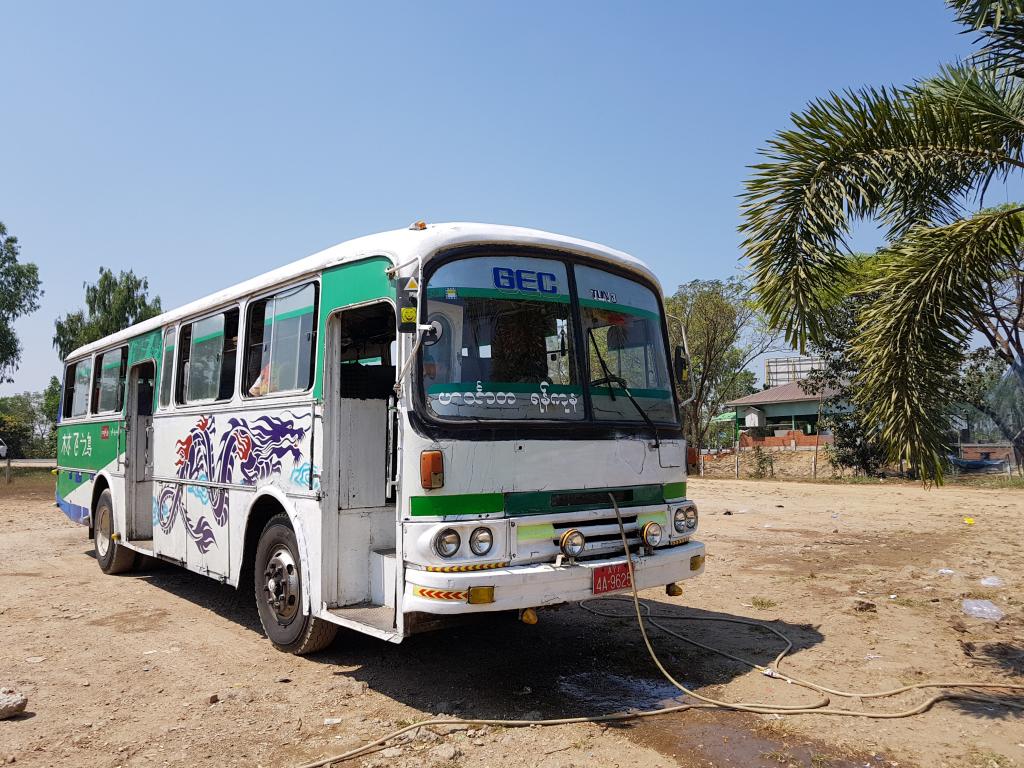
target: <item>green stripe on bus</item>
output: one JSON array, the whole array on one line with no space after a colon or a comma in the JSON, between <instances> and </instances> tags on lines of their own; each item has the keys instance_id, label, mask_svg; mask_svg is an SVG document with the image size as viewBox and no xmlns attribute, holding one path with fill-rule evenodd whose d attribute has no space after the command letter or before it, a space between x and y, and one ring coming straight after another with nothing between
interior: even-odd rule
<instances>
[{"instance_id":1,"label":"green stripe on bus","mask_svg":"<svg viewBox=\"0 0 1024 768\"><path fill-rule=\"evenodd\" d=\"M621 508L658 504L664 501L663 488L660 484L631 486L581 489L570 489L551 491L510 493L505 496L505 506L508 516L518 516L540 514L565 513L610 508L608 493L616 493ZM588 500L576 503L564 503L569 500L565 498L574 495L581 496L585 494Z\"/></svg>"},{"instance_id":2,"label":"green stripe on bus","mask_svg":"<svg viewBox=\"0 0 1024 768\"><path fill-rule=\"evenodd\" d=\"M539 524L517 526L517 541L521 542L535 540L553 540L555 537L555 530L553 524L549 523L543 523Z\"/></svg>"},{"instance_id":3,"label":"green stripe on bus","mask_svg":"<svg viewBox=\"0 0 1024 768\"><path fill-rule=\"evenodd\" d=\"M219 331L202 336L194 338L192 341L192 345L194 346L198 344L207 342L224 336L223 330Z\"/></svg>"},{"instance_id":4,"label":"green stripe on bus","mask_svg":"<svg viewBox=\"0 0 1024 768\"><path fill-rule=\"evenodd\" d=\"M453 300L471 298L483 298L503 300L524 300L554 303L568 303L570 299L569 295L555 294L545 294L538 292L519 292L512 290L507 291L491 289L454 287L456 295L448 299L447 294L448 288L429 288L426 293L429 300Z\"/></svg>"},{"instance_id":5,"label":"green stripe on bus","mask_svg":"<svg viewBox=\"0 0 1024 768\"><path fill-rule=\"evenodd\" d=\"M654 399L671 399L672 395L671 390L649 389L645 389L630 387L630 392L634 397L641 398L639 397ZM618 387L614 388L606 387L593 387L591 391L593 395L597 395L610 397L614 391L616 397L624 396L622 389Z\"/></svg>"},{"instance_id":6,"label":"green stripe on bus","mask_svg":"<svg viewBox=\"0 0 1024 768\"><path fill-rule=\"evenodd\" d=\"M504 496L500 493L474 493L437 496L413 496L410 501L412 516L482 515L502 512L504 507Z\"/></svg>"},{"instance_id":7,"label":"green stripe on bus","mask_svg":"<svg viewBox=\"0 0 1024 768\"><path fill-rule=\"evenodd\" d=\"M308 306L275 314L265 319L264 324L265 326L269 326L274 322L313 314L313 305Z\"/></svg>"},{"instance_id":8,"label":"green stripe on bus","mask_svg":"<svg viewBox=\"0 0 1024 768\"><path fill-rule=\"evenodd\" d=\"M660 321L659 313L639 308L602 301L581 298L579 301L581 308L590 308L619 313Z\"/></svg>"},{"instance_id":9,"label":"green stripe on bus","mask_svg":"<svg viewBox=\"0 0 1024 768\"><path fill-rule=\"evenodd\" d=\"M663 495L665 500L671 500L685 498L686 494L687 483L684 481L663 484L664 491Z\"/></svg>"}]
</instances>

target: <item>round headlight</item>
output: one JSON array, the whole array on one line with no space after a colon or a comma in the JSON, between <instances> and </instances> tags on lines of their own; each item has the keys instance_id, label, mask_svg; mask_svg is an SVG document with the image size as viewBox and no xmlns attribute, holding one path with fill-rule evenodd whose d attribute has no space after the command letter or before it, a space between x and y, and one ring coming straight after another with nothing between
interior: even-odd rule
<instances>
[{"instance_id":1,"label":"round headlight","mask_svg":"<svg viewBox=\"0 0 1024 768\"><path fill-rule=\"evenodd\" d=\"M682 507L678 507L673 514L673 527L677 533L684 533L686 529L685 514L686 510Z\"/></svg>"},{"instance_id":2,"label":"round headlight","mask_svg":"<svg viewBox=\"0 0 1024 768\"><path fill-rule=\"evenodd\" d=\"M483 527L478 527L471 533L469 541L470 548L474 555L481 556L485 555L491 550L493 543L493 537L492 532L489 528Z\"/></svg>"},{"instance_id":3,"label":"round headlight","mask_svg":"<svg viewBox=\"0 0 1024 768\"><path fill-rule=\"evenodd\" d=\"M641 531L641 538L645 546L651 547L655 547L661 544L663 537L663 530L661 525L653 520L645 524Z\"/></svg>"},{"instance_id":4,"label":"round headlight","mask_svg":"<svg viewBox=\"0 0 1024 768\"><path fill-rule=\"evenodd\" d=\"M434 548L438 555L445 558L451 557L457 553L461 545L461 540L458 532L450 528L442 529L435 537L434 542Z\"/></svg>"},{"instance_id":5,"label":"round headlight","mask_svg":"<svg viewBox=\"0 0 1024 768\"><path fill-rule=\"evenodd\" d=\"M583 553L585 546L585 538L582 533L575 529L569 529L562 534L559 543L562 553L569 558L574 558L579 556Z\"/></svg>"},{"instance_id":6,"label":"round headlight","mask_svg":"<svg viewBox=\"0 0 1024 768\"><path fill-rule=\"evenodd\" d=\"M688 530L692 530L696 528L698 523L698 514L696 506L690 506L685 509L685 524Z\"/></svg>"}]
</instances>

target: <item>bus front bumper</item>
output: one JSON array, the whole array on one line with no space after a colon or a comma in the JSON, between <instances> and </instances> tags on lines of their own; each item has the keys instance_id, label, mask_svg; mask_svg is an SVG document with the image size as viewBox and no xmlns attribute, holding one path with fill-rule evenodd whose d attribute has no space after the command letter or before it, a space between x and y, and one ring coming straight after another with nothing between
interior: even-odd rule
<instances>
[{"instance_id":1,"label":"bus front bumper","mask_svg":"<svg viewBox=\"0 0 1024 768\"><path fill-rule=\"evenodd\" d=\"M403 607L404 613L419 612L446 615L511 610L585 600L595 597L593 590L594 571L601 567L625 563L625 557L621 557L557 566L553 564L536 564L460 573L444 573L407 569ZM657 550L651 555L634 556L633 567L637 589L642 589L669 584L697 576L703 572L705 549L703 542L692 542ZM489 591L472 588L493 588L493 600L489 602L470 602L481 597L489 598Z\"/></svg>"}]
</instances>

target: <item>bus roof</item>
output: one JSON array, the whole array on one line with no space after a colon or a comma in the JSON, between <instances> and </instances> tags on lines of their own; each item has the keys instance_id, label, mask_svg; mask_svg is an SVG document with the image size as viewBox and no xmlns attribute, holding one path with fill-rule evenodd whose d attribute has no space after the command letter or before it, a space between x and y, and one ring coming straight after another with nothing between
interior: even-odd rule
<instances>
[{"instance_id":1,"label":"bus roof","mask_svg":"<svg viewBox=\"0 0 1024 768\"><path fill-rule=\"evenodd\" d=\"M513 244L552 248L574 252L621 266L640 273L660 286L656 276L644 263L629 254L589 241L539 230L514 226L477 223L440 223L426 225L424 229L412 227L368 235L344 242L166 312L74 350L66 360L85 356L187 318L196 317L249 295L263 292L306 275L343 264L374 256L385 256L401 268L402 274L411 274L419 258L427 259L434 254L454 247L478 244Z\"/></svg>"}]
</instances>

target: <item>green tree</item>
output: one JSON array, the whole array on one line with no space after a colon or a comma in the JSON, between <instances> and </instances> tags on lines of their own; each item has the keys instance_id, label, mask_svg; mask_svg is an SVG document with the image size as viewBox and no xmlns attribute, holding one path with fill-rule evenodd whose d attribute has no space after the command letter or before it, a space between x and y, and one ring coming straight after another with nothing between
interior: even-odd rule
<instances>
[{"instance_id":1,"label":"green tree","mask_svg":"<svg viewBox=\"0 0 1024 768\"><path fill-rule=\"evenodd\" d=\"M21 345L14 331L13 324L20 317L34 312L39 306L39 300L42 295L37 266L32 263L20 263L18 259L20 248L17 238L9 234L4 224L0 221L0 383L13 381L12 374L17 369L21 355Z\"/></svg>"},{"instance_id":2,"label":"green tree","mask_svg":"<svg viewBox=\"0 0 1024 768\"><path fill-rule=\"evenodd\" d=\"M114 274L111 270L101 267L99 271L99 278L95 284L84 284L86 309L72 312L56 320L53 344L63 360L75 349L159 314L161 310L160 298L156 296L150 299L148 295L148 280L144 277L138 277L131 271Z\"/></svg>"},{"instance_id":3,"label":"green tree","mask_svg":"<svg viewBox=\"0 0 1024 768\"><path fill-rule=\"evenodd\" d=\"M792 116L792 127L777 134L762 151L766 161L755 166L743 196L741 226L759 300L770 321L784 329L788 340L799 348L826 335L829 310L849 292L854 258L846 243L854 220L873 219L886 230L888 245L880 251L860 289L873 297L859 313L852 352L859 360L854 392L867 424L877 424L888 461L907 460L926 480L941 481L949 429L948 416L972 333L982 333L995 354L1024 383L1024 356L1019 309L1001 301L1007 285L1019 285L1023 277L1024 205L979 210L985 190L1024 169L1024 83L1018 75L1024 52L1022 4L1016 0L959 0L953 3L962 23L981 32L986 43L972 61L945 68L933 78L902 88L864 89L831 94Z\"/></svg>"},{"instance_id":4,"label":"green tree","mask_svg":"<svg viewBox=\"0 0 1024 768\"><path fill-rule=\"evenodd\" d=\"M664 300L669 317L670 340L673 346L682 342L681 324L685 329L691 360L690 376L693 387L694 400L685 408L686 433L690 446L700 447L705 444L712 418L721 411L724 403L755 392L755 376L745 368L755 358L772 348L777 338L776 334L766 329L743 281L734 278L728 280L694 281L680 286L676 292Z\"/></svg>"},{"instance_id":5,"label":"green tree","mask_svg":"<svg viewBox=\"0 0 1024 768\"><path fill-rule=\"evenodd\" d=\"M962 367L956 405L953 411L972 427L972 431L984 438L1008 441L1013 447L1019 472L1024 466L1024 387L1020 380L990 348L977 349L967 356Z\"/></svg>"},{"instance_id":6,"label":"green tree","mask_svg":"<svg viewBox=\"0 0 1024 768\"><path fill-rule=\"evenodd\" d=\"M824 333L809 345L813 356L823 362L823 367L813 370L801 384L806 392L819 396L821 416L818 427L832 432L832 444L825 447L832 468L839 470L850 469L861 475L876 476L885 462L885 451L880 436L880 426L868 419L863 406L856 398L853 382L860 376L859 359L854 353L852 342L856 335L856 324L860 309L871 300L869 296L853 294L829 309Z\"/></svg>"},{"instance_id":7,"label":"green tree","mask_svg":"<svg viewBox=\"0 0 1024 768\"><path fill-rule=\"evenodd\" d=\"M13 458L30 457L34 435L35 415L29 393L0 398L0 436L8 446L8 455Z\"/></svg>"}]
</instances>

